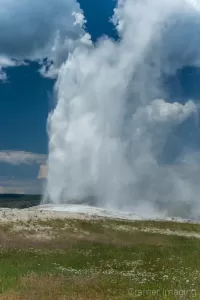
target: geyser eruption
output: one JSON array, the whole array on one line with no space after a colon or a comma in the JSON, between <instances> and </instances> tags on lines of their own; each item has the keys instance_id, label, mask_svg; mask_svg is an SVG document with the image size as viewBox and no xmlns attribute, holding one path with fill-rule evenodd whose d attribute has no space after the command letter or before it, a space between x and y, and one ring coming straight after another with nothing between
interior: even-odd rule
<instances>
[{"instance_id":1,"label":"geyser eruption","mask_svg":"<svg viewBox=\"0 0 200 300\"><path fill-rule=\"evenodd\" d=\"M49 145L48 174L47 188L44 200L55 204L66 203L75 203L90 199L93 205L106 208L138 212L144 215L151 215L156 211L165 212L169 215L181 215L194 212L188 210L194 208L198 215L198 199L200 192L200 186L198 180L199 168L194 165L192 172L186 161L193 158L193 154L188 151L187 158L182 154L177 156L174 164L170 164L165 161L166 143L177 127L182 126L186 121L192 122L197 112L196 104L190 99L184 104L168 101L168 91L163 83L163 77L173 74L184 65L190 65L195 66L199 64L200 55L199 44L197 40L200 29L200 14L198 1L170 0L119 0L112 19L119 36L118 42L104 36L94 44L91 40L89 35L82 33L80 41L60 69L56 86L57 104L55 109L48 119ZM79 20L83 21L79 14Z\"/></svg>"}]
</instances>

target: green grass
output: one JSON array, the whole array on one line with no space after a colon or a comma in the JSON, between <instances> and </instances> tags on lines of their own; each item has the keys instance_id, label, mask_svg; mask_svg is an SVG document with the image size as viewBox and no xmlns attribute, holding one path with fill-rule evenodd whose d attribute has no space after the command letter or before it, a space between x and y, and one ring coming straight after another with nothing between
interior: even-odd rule
<instances>
[{"instance_id":1,"label":"green grass","mask_svg":"<svg viewBox=\"0 0 200 300\"><path fill-rule=\"evenodd\" d=\"M113 300L144 299L200 299L200 239L188 237L149 232L145 232L139 229L150 228L197 233L200 229L200 224L187 224L168 222L132 222L104 220L95 221L66 220L49 220L44 222L19 223L21 229L16 232L12 231L17 227L17 224L2 225L1 229L5 234L4 244L0 250L0 299L31 300L49 300L80 299L84 300L109 299ZM34 235L45 228L51 238L44 242ZM26 229L27 237L23 233L23 225ZM131 228L138 228L132 231Z\"/></svg>"}]
</instances>

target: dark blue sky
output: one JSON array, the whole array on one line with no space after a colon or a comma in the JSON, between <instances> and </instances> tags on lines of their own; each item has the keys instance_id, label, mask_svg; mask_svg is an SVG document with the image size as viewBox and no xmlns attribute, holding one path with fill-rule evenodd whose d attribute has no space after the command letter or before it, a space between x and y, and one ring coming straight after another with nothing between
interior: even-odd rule
<instances>
[{"instance_id":1,"label":"dark blue sky","mask_svg":"<svg viewBox=\"0 0 200 300\"><path fill-rule=\"evenodd\" d=\"M50 99L52 91L53 81L48 79L41 78L35 63L30 66L21 66L17 68L12 68L7 71L9 82L0 84L0 97L1 101L0 120L0 129L1 141L0 146L1 150L7 149L14 150L21 150L33 152L46 153L47 149L46 122L50 105Z\"/></svg>"}]
</instances>

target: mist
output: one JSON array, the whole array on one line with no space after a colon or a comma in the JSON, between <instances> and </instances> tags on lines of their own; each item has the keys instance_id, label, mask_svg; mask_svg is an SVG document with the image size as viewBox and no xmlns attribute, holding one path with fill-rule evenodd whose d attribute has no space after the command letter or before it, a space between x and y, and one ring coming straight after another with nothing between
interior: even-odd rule
<instances>
[{"instance_id":1,"label":"mist","mask_svg":"<svg viewBox=\"0 0 200 300\"><path fill-rule=\"evenodd\" d=\"M198 217L200 186L198 181L200 170L194 148L188 150L188 145L182 144L172 163L166 161L168 141L173 134L174 141L179 138L176 134L176 130L188 122L192 122L198 128L198 107L192 98L183 103L169 101L169 92L163 83L163 77L175 74L183 66L199 66L200 60L200 5L198 1L187 0L144 0L140 1L126 0L119 0L114 11L112 20L120 38L116 41L104 35L94 44L87 33L83 33L80 39L83 43L77 43L60 68L55 88L57 100L56 108L48 117L49 149L47 186L43 201L56 204L65 203L88 203L95 206L114 210L131 211L149 217L157 215L188 217Z\"/></svg>"}]
</instances>

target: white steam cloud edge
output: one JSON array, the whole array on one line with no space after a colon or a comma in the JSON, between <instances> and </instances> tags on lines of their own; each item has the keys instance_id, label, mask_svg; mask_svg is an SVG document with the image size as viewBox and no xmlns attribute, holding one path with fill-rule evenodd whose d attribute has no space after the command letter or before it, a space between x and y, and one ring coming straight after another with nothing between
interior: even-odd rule
<instances>
[{"instance_id":1,"label":"white steam cloud edge","mask_svg":"<svg viewBox=\"0 0 200 300\"><path fill-rule=\"evenodd\" d=\"M105 208L136 212L149 217L156 213L182 216L186 213L196 217L199 211L198 199L200 191L200 186L197 179L200 173L199 167L192 171L186 166L183 156L178 166L165 165L159 162L159 156L171 131L175 128L196 115L197 108L194 102L190 99L185 104L175 103L169 103L162 99L156 97L161 94L165 97L168 91L161 89L160 81L161 75L175 72L179 68L185 65L198 65L200 60L199 40L200 20L200 5L198 1L162 0L144 0L140 1L124 0L119 0L113 16L113 21L120 35L120 40L116 42L104 36L94 45L77 45L60 69L56 87L58 103L55 109L48 119L49 143L49 150L47 187L43 202L60 203L75 203L92 198L92 205ZM187 153L187 162L190 160Z\"/></svg>"}]
</instances>

